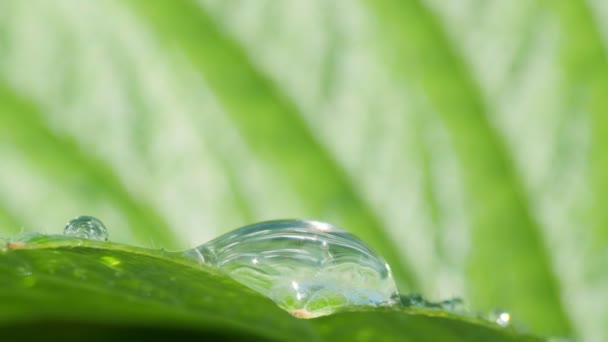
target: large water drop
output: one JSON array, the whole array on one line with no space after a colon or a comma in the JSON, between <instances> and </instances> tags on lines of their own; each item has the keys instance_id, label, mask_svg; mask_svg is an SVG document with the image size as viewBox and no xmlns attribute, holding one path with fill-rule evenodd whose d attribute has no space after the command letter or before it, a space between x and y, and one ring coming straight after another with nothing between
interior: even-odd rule
<instances>
[{"instance_id":1,"label":"large water drop","mask_svg":"<svg viewBox=\"0 0 608 342\"><path fill-rule=\"evenodd\" d=\"M326 315L353 306L388 306L399 302L398 292L389 267L383 258L354 236L329 224L315 221L301 220L282 220L265 222L244 227L228 233L184 253L188 257L217 268L226 273L234 279L268 297L295 316L303 318L311 318Z\"/></svg>"},{"instance_id":2,"label":"large water drop","mask_svg":"<svg viewBox=\"0 0 608 342\"><path fill-rule=\"evenodd\" d=\"M107 241L108 237L108 233L106 228L101 221L94 217L90 216L80 216L73 219L67 223L64 229L63 234L69 236L91 240Z\"/></svg>"}]
</instances>

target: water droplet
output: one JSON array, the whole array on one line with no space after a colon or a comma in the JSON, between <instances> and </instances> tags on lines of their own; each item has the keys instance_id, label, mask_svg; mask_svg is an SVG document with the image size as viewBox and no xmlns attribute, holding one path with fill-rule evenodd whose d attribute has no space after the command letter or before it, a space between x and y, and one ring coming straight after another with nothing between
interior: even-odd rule
<instances>
[{"instance_id":1,"label":"water droplet","mask_svg":"<svg viewBox=\"0 0 608 342\"><path fill-rule=\"evenodd\" d=\"M403 306L410 307L425 307L428 302L419 294L410 294L406 295L403 295L399 298Z\"/></svg>"},{"instance_id":2,"label":"water droplet","mask_svg":"<svg viewBox=\"0 0 608 342\"><path fill-rule=\"evenodd\" d=\"M449 312L458 313L464 313L468 311L464 302L462 298L456 297L452 298L451 298L444 300L443 300L437 303L441 309L442 309Z\"/></svg>"},{"instance_id":3,"label":"water droplet","mask_svg":"<svg viewBox=\"0 0 608 342\"><path fill-rule=\"evenodd\" d=\"M494 322L502 327L506 327L510 325L512 319L511 314L507 312L499 309L495 309L490 312L489 316L489 320Z\"/></svg>"},{"instance_id":4,"label":"water droplet","mask_svg":"<svg viewBox=\"0 0 608 342\"><path fill-rule=\"evenodd\" d=\"M108 233L106 228L101 221L94 217L90 216L79 216L68 222L64 229L63 234L69 236L91 240L104 241L108 241Z\"/></svg>"},{"instance_id":5,"label":"water droplet","mask_svg":"<svg viewBox=\"0 0 608 342\"><path fill-rule=\"evenodd\" d=\"M280 306L299 318L310 318L326 315L352 306L369 305L392 305L398 302L398 292L389 268L384 259L356 237L327 223L304 220L284 220L258 223L235 230L198 247L184 252L186 256L221 270L237 281L270 298Z\"/></svg>"},{"instance_id":6,"label":"water droplet","mask_svg":"<svg viewBox=\"0 0 608 342\"><path fill-rule=\"evenodd\" d=\"M402 305L406 307L416 307L428 309L436 309L456 313L463 313L467 312L464 300L458 297L451 298L437 302L430 301L426 299L420 294L409 294L407 295L401 295L401 301Z\"/></svg>"}]
</instances>

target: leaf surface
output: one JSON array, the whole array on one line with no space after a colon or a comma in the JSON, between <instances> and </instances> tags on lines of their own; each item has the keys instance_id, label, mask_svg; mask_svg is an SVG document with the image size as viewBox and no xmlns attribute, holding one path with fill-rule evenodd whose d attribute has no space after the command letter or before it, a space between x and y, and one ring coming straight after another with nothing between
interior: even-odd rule
<instances>
[{"instance_id":1,"label":"leaf surface","mask_svg":"<svg viewBox=\"0 0 608 342\"><path fill-rule=\"evenodd\" d=\"M110 338L153 336L157 334L176 337L199 337L203 336L244 337L266 340L302 341L319 340L369 340L381 336L388 340L423 340L470 341L474 340L535 341L533 337L517 334L510 330L436 311L387 311L383 309L368 309L363 312L341 313L314 320L297 319L277 307L273 302L246 288L214 270L180 258L176 254L109 243L73 240L42 240L35 243L8 242L8 248L0 252L1 291L0 330L3 336L39 338L41 330L48 337L60 337L70 340L87 337L102 340Z\"/></svg>"}]
</instances>

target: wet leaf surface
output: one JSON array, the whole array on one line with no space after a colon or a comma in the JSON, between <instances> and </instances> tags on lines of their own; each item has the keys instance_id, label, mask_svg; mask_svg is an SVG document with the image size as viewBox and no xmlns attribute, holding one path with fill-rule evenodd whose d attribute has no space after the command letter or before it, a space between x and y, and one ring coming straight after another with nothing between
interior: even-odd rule
<instances>
[{"instance_id":1,"label":"wet leaf surface","mask_svg":"<svg viewBox=\"0 0 608 342\"><path fill-rule=\"evenodd\" d=\"M311 320L297 319L277 307L273 302L250 290L212 269L182 260L165 252L146 250L108 243L84 241L76 243L63 241L39 244L35 246L14 244L0 253L0 332L4 338L59 338L69 341L85 338L92 341L122 338L164 336L172 338L231 337L246 337L250 339L292 341L328 340L361 341L379 339L401 341L534 341L538 340L491 324L442 312L407 309L367 309L363 312L346 312Z\"/></svg>"}]
</instances>

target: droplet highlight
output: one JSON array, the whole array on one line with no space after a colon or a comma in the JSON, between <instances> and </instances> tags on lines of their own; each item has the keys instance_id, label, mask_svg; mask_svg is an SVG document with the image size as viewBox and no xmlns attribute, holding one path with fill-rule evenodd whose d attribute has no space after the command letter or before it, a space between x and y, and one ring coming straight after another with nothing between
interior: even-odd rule
<instances>
[{"instance_id":1,"label":"droplet highlight","mask_svg":"<svg viewBox=\"0 0 608 342\"><path fill-rule=\"evenodd\" d=\"M502 327L506 327L510 325L512 320L511 314L509 312L498 309L494 309L496 310L491 311L489 315L489 320L494 322L500 326Z\"/></svg>"},{"instance_id":2,"label":"droplet highlight","mask_svg":"<svg viewBox=\"0 0 608 342\"><path fill-rule=\"evenodd\" d=\"M90 240L104 241L108 241L108 232L106 228L102 222L98 219L94 217L90 216L79 216L68 222L65 227L63 233L64 235L79 238Z\"/></svg>"},{"instance_id":3,"label":"droplet highlight","mask_svg":"<svg viewBox=\"0 0 608 342\"><path fill-rule=\"evenodd\" d=\"M332 225L321 222L305 220L282 220L264 222L247 226L225 234L198 247L184 252L185 256L219 269L237 281L270 298L281 307L299 318L312 318L329 314L355 306L388 306L399 303L399 295L389 267L385 260L358 238Z\"/></svg>"}]
</instances>

